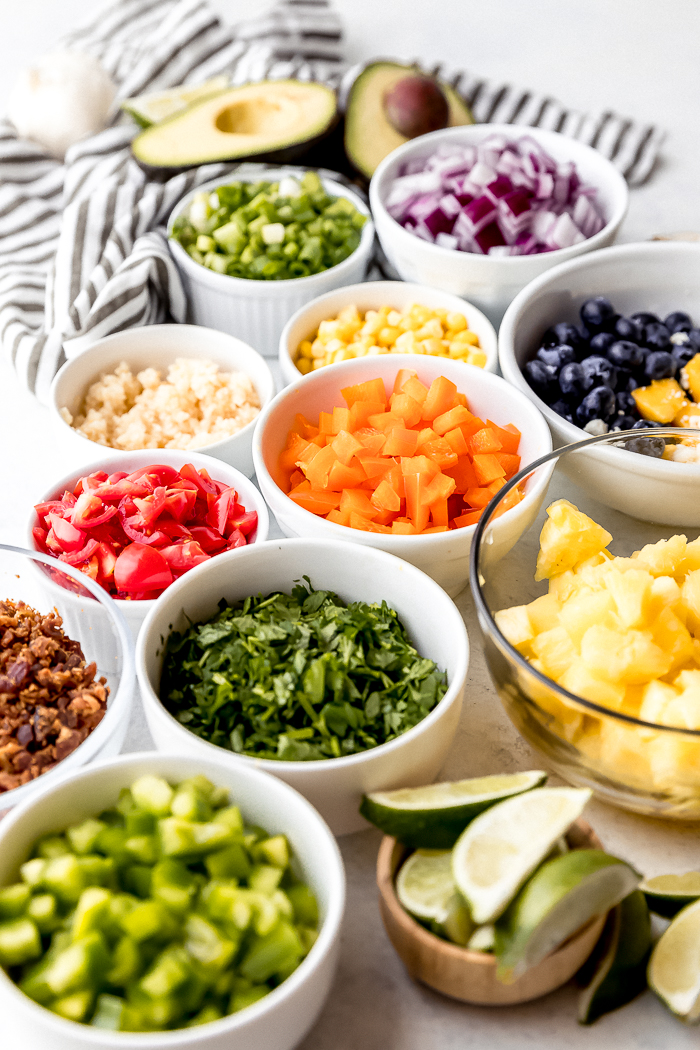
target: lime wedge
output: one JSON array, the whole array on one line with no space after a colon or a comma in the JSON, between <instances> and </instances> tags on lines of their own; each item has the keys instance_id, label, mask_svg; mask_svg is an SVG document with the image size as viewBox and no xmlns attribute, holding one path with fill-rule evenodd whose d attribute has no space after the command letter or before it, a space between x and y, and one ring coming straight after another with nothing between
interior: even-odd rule
<instances>
[{"instance_id":1,"label":"lime wedge","mask_svg":"<svg viewBox=\"0 0 700 1050\"><path fill-rule=\"evenodd\" d=\"M403 908L416 919L429 925L432 931L458 944L465 945L473 928L468 909L455 886L451 869L451 851L417 850L405 861L400 870L396 882L397 897Z\"/></svg>"},{"instance_id":2,"label":"lime wedge","mask_svg":"<svg viewBox=\"0 0 700 1050\"><path fill-rule=\"evenodd\" d=\"M647 972L648 984L674 1014L686 1021L695 1022L700 1019L700 899L684 908L671 922L660 938L652 952Z\"/></svg>"},{"instance_id":3,"label":"lime wedge","mask_svg":"<svg viewBox=\"0 0 700 1050\"><path fill-rule=\"evenodd\" d=\"M445 849L452 847L466 826L480 813L506 798L526 792L543 784L547 775L540 770L504 775L495 775L383 792L377 792L364 796L360 808L361 814L387 834L416 849L426 848Z\"/></svg>"},{"instance_id":4,"label":"lime wedge","mask_svg":"<svg viewBox=\"0 0 700 1050\"><path fill-rule=\"evenodd\" d=\"M146 94L126 99L121 106L141 127L146 128L167 118L195 103L227 89L229 85L229 76L222 74L194 87L177 87L160 92Z\"/></svg>"},{"instance_id":5,"label":"lime wedge","mask_svg":"<svg viewBox=\"0 0 700 1050\"><path fill-rule=\"evenodd\" d=\"M486 953L493 953L495 942L495 927L491 924L485 924L476 928L468 941L466 946L470 950L478 951Z\"/></svg>"},{"instance_id":6,"label":"lime wedge","mask_svg":"<svg viewBox=\"0 0 700 1050\"><path fill-rule=\"evenodd\" d=\"M648 907L643 893L636 889L610 912L596 952L596 963L593 975L588 985L580 994L578 1008L578 1019L580 1024L591 1024L604 1014L627 1004L647 987L646 970L651 948L651 927Z\"/></svg>"},{"instance_id":7,"label":"lime wedge","mask_svg":"<svg viewBox=\"0 0 700 1050\"><path fill-rule=\"evenodd\" d=\"M645 880L640 884L640 888L645 894L649 908L654 912L664 917L671 918L677 914L680 910L700 897L700 872L692 871L679 875L672 874L656 876Z\"/></svg>"},{"instance_id":8,"label":"lime wedge","mask_svg":"<svg viewBox=\"0 0 700 1050\"><path fill-rule=\"evenodd\" d=\"M580 815L591 796L590 790L558 787L545 787L504 800L477 816L461 835L453 850L453 873L456 885L469 905L473 919L478 925L491 922L503 913L521 886L554 847L557 841Z\"/></svg>"},{"instance_id":9,"label":"lime wedge","mask_svg":"<svg viewBox=\"0 0 700 1050\"><path fill-rule=\"evenodd\" d=\"M506 983L512 982L543 959L596 916L608 911L633 891L642 877L623 861L600 850L575 850L547 862L538 869L496 924L495 952L498 959L497 977Z\"/></svg>"}]
</instances>

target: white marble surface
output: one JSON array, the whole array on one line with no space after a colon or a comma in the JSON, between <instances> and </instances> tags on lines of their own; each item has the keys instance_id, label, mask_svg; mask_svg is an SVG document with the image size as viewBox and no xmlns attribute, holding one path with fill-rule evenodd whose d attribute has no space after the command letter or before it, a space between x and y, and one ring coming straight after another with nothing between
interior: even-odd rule
<instances>
[{"instance_id":1,"label":"white marble surface","mask_svg":"<svg viewBox=\"0 0 700 1050\"><path fill-rule=\"evenodd\" d=\"M348 32L348 58L357 59L381 55L438 60L548 92L579 109L613 109L641 120L656 121L670 132L663 158L647 186L634 190L620 240L642 240L655 233L700 228L698 185L700 178L700 126L697 121L698 85L697 41L700 36L700 7L695 0L614 0L492 0L482 5L446 0L439 7L400 0L336 0ZM409 981L378 920L373 874L379 835L370 831L346 838L340 843L348 870L349 898L339 975L331 997L316 1027L302 1044L303 1050L456 1050L465 1046L495 1050L570 1047L574 1050L614 1045L621 1050L648 1050L672 1046L676 1050L697 1046L697 1034L674 1020L650 993L586 1030L575 1023L576 990L569 986L541 1001L518 1008L472 1008L445 999ZM79 463L52 428L47 412L19 389L7 367L0 364L0 407L4 424L0 473L0 539L23 544L29 508L52 481ZM442 777L449 778L534 766L538 762L505 717L485 669L470 595L457 600L469 627L473 652L462 724ZM700 867L699 828L670 826L592 803L588 816L608 848L650 873ZM63 31L86 17L85 5L76 0L27 0L12 7L5 1L0 42L0 106L19 67L37 53L51 47ZM233 22L269 7L265 0L216 0L216 6ZM148 734L137 712L127 741L130 750L148 747ZM0 1046L17 1050L11 1035L3 1035Z\"/></svg>"}]
</instances>

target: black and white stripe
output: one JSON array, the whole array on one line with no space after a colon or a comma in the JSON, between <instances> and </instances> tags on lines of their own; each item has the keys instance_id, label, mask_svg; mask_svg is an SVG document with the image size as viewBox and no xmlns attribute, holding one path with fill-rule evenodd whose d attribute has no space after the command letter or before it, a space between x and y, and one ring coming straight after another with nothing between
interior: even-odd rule
<instances>
[{"instance_id":1,"label":"black and white stripe","mask_svg":"<svg viewBox=\"0 0 700 1050\"><path fill-rule=\"evenodd\" d=\"M130 156L134 126L119 124L116 106L113 126L69 149L64 164L47 155L38 145L19 140L10 122L0 120L0 343L23 383L44 401L59 365L107 334L136 325L184 319L186 306L181 283L166 246L165 221L172 208L192 187L235 169L235 165L211 164L162 181L148 178ZM343 74L340 25L327 0L282 0L260 19L231 28L222 25L204 0L119 0L95 21L66 38L64 44L95 54L118 85L118 100L187 83L196 84L223 72L236 84L268 78L292 77L325 82L343 92L362 66ZM596 146L618 166L630 183L639 184L650 172L664 136L655 128L636 125L610 113L594 117L570 111L549 98L439 68L432 71L449 80L472 106L476 119L551 127Z\"/></svg>"}]
</instances>

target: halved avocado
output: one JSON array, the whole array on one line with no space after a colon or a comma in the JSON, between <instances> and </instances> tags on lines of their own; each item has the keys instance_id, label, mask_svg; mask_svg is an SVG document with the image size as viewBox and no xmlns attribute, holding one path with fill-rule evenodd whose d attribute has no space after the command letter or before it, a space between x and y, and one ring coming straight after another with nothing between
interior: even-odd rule
<instances>
[{"instance_id":1,"label":"halved avocado","mask_svg":"<svg viewBox=\"0 0 700 1050\"><path fill-rule=\"evenodd\" d=\"M336 94L324 85L291 80L277 80L254 83L230 89L200 102L138 134L132 142L132 151L139 163L150 168L184 168L216 161L266 159L284 162L299 156L312 144L331 130L337 118Z\"/></svg>"},{"instance_id":2,"label":"halved avocado","mask_svg":"<svg viewBox=\"0 0 700 1050\"><path fill-rule=\"evenodd\" d=\"M381 61L368 65L354 82L348 98L345 122L345 148L348 158L361 173L370 178L383 158L408 140L389 123L384 108L384 96L399 80L420 72L414 67L391 62ZM446 126L459 126L475 123L470 110L454 89L444 82L437 80L438 84L448 103L448 117Z\"/></svg>"}]
</instances>

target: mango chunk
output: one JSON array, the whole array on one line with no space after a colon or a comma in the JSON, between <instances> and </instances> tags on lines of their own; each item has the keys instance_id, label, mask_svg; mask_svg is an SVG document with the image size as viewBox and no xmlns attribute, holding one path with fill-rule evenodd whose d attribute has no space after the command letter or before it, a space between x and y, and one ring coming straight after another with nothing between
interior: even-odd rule
<instances>
[{"instance_id":1,"label":"mango chunk","mask_svg":"<svg viewBox=\"0 0 700 1050\"><path fill-rule=\"evenodd\" d=\"M682 408L683 403L687 400L683 389L675 379L666 379L653 381L650 386L637 388L631 392L638 410L643 419L649 420L664 424L670 424Z\"/></svg>"}]
</instances>

